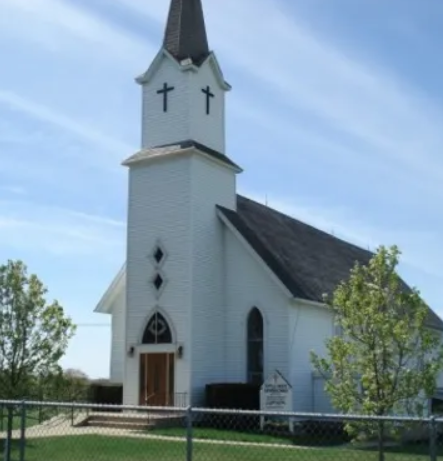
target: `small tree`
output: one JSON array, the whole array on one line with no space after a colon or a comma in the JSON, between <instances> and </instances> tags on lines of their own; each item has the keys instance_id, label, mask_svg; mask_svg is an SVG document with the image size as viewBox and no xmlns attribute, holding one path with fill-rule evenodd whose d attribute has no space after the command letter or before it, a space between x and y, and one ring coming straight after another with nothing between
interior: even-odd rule
<instances>
[{"instance_id":1,"label":"small tree","mask_svg":"<svg viewBox=\"0 0 443 461\"><path fill-rule=\"evenodd\" d=\"M59 372L59 361L65 353L70 339L75 332L75 327L69 317L65 316L63 308L57 302L47 303L45 297L47 290L36 275L28 275L27 268L22 261L9 261L4 265L0 266L0 394L2 398L13 399L24 398L34 396L40 377L54 375Z\"/></svg>"},{"instance_id":2,"label":"small tree","mask_svg":"<svg viewBox=\"0 0 443 461\"><path fill-rule=\"evenodd\" d=\"M40 376L39 385L40 395L37 399L42 400L47 400L69 402L79 402L88 400L88 394L90 383L88 376L80 370L76 369L70 369L62 370L60 366L56 371L44 376Z\"/></svg>"},{"instance_id":3,"label":"small tree","mask_svg":"<svg viewBox=\"0 0 443 461\"><path fill-rule=\"evenodd\" d=\"M325 297L326 302L333 312L341 334L326 341L327 357L322 359L312 351L311 355L314 366L326 381L325 387L335 408L346 413L380 416L387 416L397 412L408 413L418 416L423 413L428 398L434 392L438 373L443 368L443 350L441 340L441 332L437 332L428 327L427 321L429 310L416 289L408 289L396 273L400 253L397 247L388 248L380 247L367 265L356 264L350 274L350 278L339 285L331 297ZM386 423L379 422L376 429L380 461L384 460L384 441L386 433ZM352 425L347 425L348 430L352 433Z\"/></svg>"},{"instance_id":4,"label":"small tree","mask_svg":"<svg viewBox=\"0 0 443 461\"><path fill-rule=\"evenodd\" d=\"M65 393L64 391L65 400L72 401L86 401L88 398L88 393L90 381L87 375L83 371L76 369L66 369L63 374L63 380L65 384Z\"/></svg>"}]
</instances>

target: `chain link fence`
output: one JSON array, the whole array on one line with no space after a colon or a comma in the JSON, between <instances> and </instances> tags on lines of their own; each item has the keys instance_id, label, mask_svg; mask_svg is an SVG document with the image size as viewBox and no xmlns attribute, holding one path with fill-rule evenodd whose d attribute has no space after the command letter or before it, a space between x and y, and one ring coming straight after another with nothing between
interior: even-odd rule
<instances>
[{"instance_id":1,"label":"chain link fence","mask_svg":"<svg viewBox=\"0 0 443 461\"><path fill-rule=\"evenodd\" d=\"M443 455L443 418L376 418L353 416L288 413L269 413L193 408L136 407L71 403L19 401L0 401L0 433L3 461L150 461L250 461L254 460L273 461L306 460L369 461L382 459L395 461L436 460ZM380 442L383 446L384 458L379 457Z\"/></svg>"}]
</instances>

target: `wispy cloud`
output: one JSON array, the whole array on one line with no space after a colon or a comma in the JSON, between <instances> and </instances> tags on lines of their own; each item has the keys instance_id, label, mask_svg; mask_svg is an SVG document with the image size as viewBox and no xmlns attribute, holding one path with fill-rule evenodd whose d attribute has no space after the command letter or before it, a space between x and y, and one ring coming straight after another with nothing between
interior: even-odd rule
<instances>
[{"instance_id":1,"label":"wispy cloud","mask_svg":"<svg viewBox=\"0 0 443 461\"><path fill-rule=\"evenodd\" d=\"M2 200L0 204L2 211L0 217L0 248L6 249L10 251L25 250L31 253L44 254L49 253L53 255L70 257L99 256L108 260L120 260L124 253L124 241L125 223L99 216L87 214L73 210L41 205L33 202L16 200Z\"/></svg>"},{"instance_id":2,"label":"wispy cloud","mask_svg":"<svg viewBox=\"0 0 443 461\"><path fill-rule=\"evenodd\" d=\"M53 51L60 51L64 53L68 50L75 51L81 55L93 55L98 59L117 59L138 64L144 55L152 51L148 43L145 43L129 31L123 29L116 24L112 24L100 17L72 3L61 0L0 0L0 34L12 34L15 39L35 42Z\"/></svg>"},{"instance_id":3,"label":"wispy cloud","mask_svg":"<svg viewBox=\"0 0 443 461\"><path fill-rule=\"evenodd\" d=\"M80 138L88 141L105 150L122 156L126 152L131 152L136 147L119 140L108 134L104 134L93 128L56 110L39 103L23 98L17 94L7 91L0 90L0 108L2 104L8 107L32 117L39 121L55 126L63 130L74 134Z\"/></svg>"},{"instance_id":4,"label":"wispy cloud","mask_svg":"<svg viewBox=\"0 0 443 461\"><path fill-rule=\"evenodd\" d=\"M0 186L0 192L4 192L15 195L20 196L26 195L27 194L27 190L22 186L14 185L10 184L12 185L4 185Z\"/></svg>"},{"instance_id":5,"label":"wispy cloud","mask_svg":"<svg viewBox=\"0 0 443 461\"><path fill-rule=\"evenodd\" d=\"M151 44L108 18L100 16L72 2L61 0L0 0L0 44L11 35L14 39L14 44L21 40L34 43L52 51L60 52L59 69L72 68L73 72L61 81L53 76L49 78L53 83L47 86L48 76L39 79L40 71L36 75L32 85L23 88L12 79L8 87L0 87L0 114L3 107L24 115L40 127L37 131L33 125L22 130L19 119L15 120L15 125L10 122L0 122L0 141L3 152L13 152L14 147L33 143L37 137L51 129L52 144L60 142L65 132L70 138L63 148L63 153L75 151L75 138L90 146L90 153L83 148L83 155L78 149L77 156L82 155L81 165L93 163L107 169L118 170L119 162L139 146L121 138L128 138L118 110L121 103L115 93L105 94L108 90L100 81L107 81L106 74L111 71L126 75L137 74L154 51ZM10 165L19 160L10 154L5 162ZM79 104L75 94L81 91L79 98L85 103ZM80 67L72 64L79 59L83 62ZM94 92L94 100L87 95L89 90ZM84 80L88 80L88 86L80 84ZM39 161L46 162L43 155ZM4 164L0 171L8 167Z\"/></svg>"}]
</instances>

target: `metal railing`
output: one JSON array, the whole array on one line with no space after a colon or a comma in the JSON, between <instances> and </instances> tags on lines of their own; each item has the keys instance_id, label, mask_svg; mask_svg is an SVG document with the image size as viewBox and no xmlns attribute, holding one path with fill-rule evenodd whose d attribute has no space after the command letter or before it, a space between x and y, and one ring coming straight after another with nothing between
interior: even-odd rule
<instances>
[{"instance_id":1,"label":"metal railing","mask_svg":"<svg viewBox=\"0 0 443 461\"><path fill-rule=\"evenodd\" d=\"M0 401L0 418L3 461L74 461L87 460L108 461L118 460L195 461L261 460L271 461L308 460L367 461L383 459L395 461L436 460L443 455L443 418L373 417L353 415L295 413L279 413L182 407L127 406L28 401ZM383 458L378 456L381 448L384 454Z\"/></svg>"}]
</instances>

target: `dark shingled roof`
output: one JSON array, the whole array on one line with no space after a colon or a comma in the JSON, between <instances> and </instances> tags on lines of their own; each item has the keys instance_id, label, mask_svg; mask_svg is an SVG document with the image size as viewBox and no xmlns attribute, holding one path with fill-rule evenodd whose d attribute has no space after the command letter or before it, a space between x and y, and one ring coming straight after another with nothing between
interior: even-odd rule
<instances>
[{"instance_id":1,"label":"dark shingled roof","mask_svg":"<svg viewBox=\"0 0 443 461\"><path fill-rule=\"evenodd\" d=\"M322 302L323 293L331 294L340 282L348 278L350 270L357 261L363 264L367 264L373 255L373 253L340 239L261 204L241 196L237 196L237 212L219 206L218 208L229 221L246 240L267 265L295 297L313 301ZM428 325L443 330L443 321L429 308Z\"/></svg>"},{"instance_id":2,"label":"dark shingled roof","mask_svg":"<svg viewBox=\"0 0 443 461\"><path fill-rule=\"evenodd\" d=\"M203 11L201 0L171 0L169 14L164 39L164 48L179 61L189 58L198 66L207 58L210 53L207 36Z\"/></svg>"}]
</instances>

